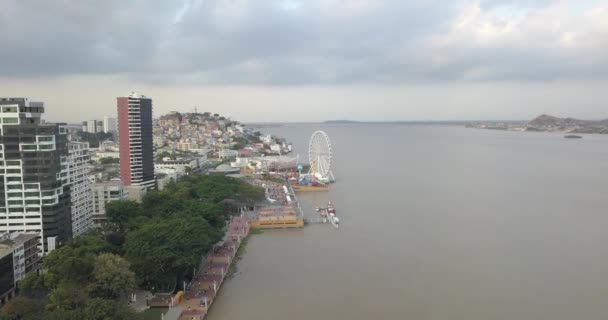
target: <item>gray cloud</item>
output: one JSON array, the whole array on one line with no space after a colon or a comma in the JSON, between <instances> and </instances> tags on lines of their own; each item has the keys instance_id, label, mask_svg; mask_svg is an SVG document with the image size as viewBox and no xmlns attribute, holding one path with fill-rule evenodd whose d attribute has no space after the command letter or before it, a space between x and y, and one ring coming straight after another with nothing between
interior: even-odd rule
<instances>
[{"instance_id":1,"label":"gray cloud","mask_svg":"<svg viewBox=\"0 0 608 320\"><path fill-rule=\"evenodd\" d=\"M0 3L0 78L76 75L124 74L135 80L155 84L248 84L261 85L392 83L422 83L452 81L592 79L608 79L608 6L595 4L580 8L578 3L524 0L514 1L482 1L312 0L187 0L183 1L139 0L74 1L66 0L8 0Z\"/></svg>"}]
</instances>

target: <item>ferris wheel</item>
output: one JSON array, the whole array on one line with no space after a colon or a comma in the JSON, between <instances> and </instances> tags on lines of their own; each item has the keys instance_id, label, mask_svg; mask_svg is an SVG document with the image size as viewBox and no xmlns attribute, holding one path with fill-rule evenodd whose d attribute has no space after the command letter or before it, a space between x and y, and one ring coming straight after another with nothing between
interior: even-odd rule
<instances>
[{"instance_id":1,"label":"ferris wheel","mask_svg":"<svg viewBox=\"0 0 608 320\"><path fill-rule=\"evenodd\" d=\"M310 139L309 146L309 152L310 174L322 182L329 182L335 180L331 170L332 150L330 138L324 131L315 131Z\"/></svg>"}]
</instances>

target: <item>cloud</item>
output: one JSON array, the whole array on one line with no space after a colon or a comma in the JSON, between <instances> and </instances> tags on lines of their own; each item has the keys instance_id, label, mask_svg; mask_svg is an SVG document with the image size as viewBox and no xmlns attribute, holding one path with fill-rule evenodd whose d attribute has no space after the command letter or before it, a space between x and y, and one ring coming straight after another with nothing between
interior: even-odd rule
<instances>
[{"instance_id":1,"label":"cloud","mask_svg":"<svg viewBox=\"0 0 608 320\"><path fill-rule=\"evenodd\" d=\"M0 3L0 78L53 77L71 75L123 75L139 82L168 85L193 84L295 85L417 83L519 80L546 81L564 79L607 79L608 72L608 6L597 2L563 1L520 0L516 1L448 1L348 0L186 0L182 1L136 0L77 1L63 0L7 0Z\"/></svg>"}]
</instances>

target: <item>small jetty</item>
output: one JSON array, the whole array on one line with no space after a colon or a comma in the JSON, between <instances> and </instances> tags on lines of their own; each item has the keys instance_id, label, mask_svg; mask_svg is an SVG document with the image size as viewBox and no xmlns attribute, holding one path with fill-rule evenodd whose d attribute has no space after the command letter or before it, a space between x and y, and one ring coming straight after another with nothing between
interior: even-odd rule
<instances>
[{"instance_id":1,"label":"small jetty","mask_svg":"<svg viewBox=\"0 0 608 320\"><path fill-rule=\"evenodd\" d=\"M292 187L288 184L282 184L277 182L261 180L254 180L249 183L264 187L266 196L266 203L257 205L253 213L250 217L250 227L256 229L271 229L294 228L300 228L304 226L304 222L303 213L296 195Z\"/></svg>"}]
</instances>

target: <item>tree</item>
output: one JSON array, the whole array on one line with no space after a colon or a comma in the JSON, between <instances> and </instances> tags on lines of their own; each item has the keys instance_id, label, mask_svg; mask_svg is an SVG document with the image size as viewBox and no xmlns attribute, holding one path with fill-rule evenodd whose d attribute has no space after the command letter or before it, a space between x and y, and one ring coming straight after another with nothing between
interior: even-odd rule
<instances>
[{"instance_id":1,"label":"tree","mask_svg":"<svg viewBox=\"0 0 608 320\"><path fill-rule=\"evenodd\" d=\"M100 158L99 161L100 163L105 165L106 164L118 164L119 162L119 158L105 157L104 158Z\"/></svg>"},{"instance_id":2,"label":"tree","mask_svg":"<svg viewBox=\"0 0 608 320\"><path fill-rule=\"evenodd\" d=\"M125 298L136 286L135 279L135 275L129 268L129 263L121 257L110 253L104 253L96 257L95 260L93 275L94 279L89 288L89 292L95 296L108 299L116 299Z\"/></svg>"},{"instance_id":3,"label":"tree","mask_svg":"<svg viewBox=\"0 0 608 320\"><path fill-rule=\"evenodd\" d=\"M109 221L115 224L118 228L119 232L125 232L129 219L139 216L143 216L143 211L141 207L137 202L129 200L123 200L110 202L106 205L106 215Z\"/></svg>"},{"instance_id":4,"label":"tree","mask_svg":"<svg viewBox=\"0 0 608 320\"><path fill-rule=\"evenodd\" d=\"M92 298L87 301L84 311L84 319L91 320L132 320L141 318L136 313L123 303L112 300L97 298Z\"/></svg>"},{"instance_id":5,"label":"tree","mask_svg":"<svg viewBox=\"0 0 608 320\"><path fill-rule=\"evenodd\" d=\"M18 284L21 294L30 298L35 298L40 299L44 298L47 294L49 289L48 281L46 278L45 274L40 274L36 272L30 272L25 275Z\"/></svg>"},{"instance_id":6,"label":"tree","mask_svg":"<svg viewBox=\"0 0 608 320\"><path fill-rule=\"evenodd\" d=\"M87 283L91 278L91 274L93 270L93 264L94 258L98 253L105 252L109 252L111 248L99 233L92 232L75 238L67 244L53 251L46 257L44 262L47 271L44 275L44 285L49 289L53 289L66 280L74 281L80 283Z\"/></svg>"},{"instance_id":7,"label":"tree","mask_svg":"<svg viewBox=\"0 0 608 320\"><path fill-rule=\"evenodd\" d=\"M48 301L46 307L47 310L52 312L55 311L62 312L64 311L79 310L83 308L87 298L87 296L81 283L68 281L64 281L51 291L48 297Z\"/></svg>"},{"instance_id":8,"label":"tree","mask_svg":"<svg viewBox=\"0 0 608 320\"><path fill-rule=\"evenodd\" d=\"M15 298L6 304L0 311L0 320L34 320L43 319L43 314L42 312L44 305L42 301L20 296Z\"/></svg>"},{"instance_id":9,"label":"tree","mask_svg":"<svg viewBox=\"0 0 608 320\"><path fill-rule=\"evenodd\" d=\"M175 215L168 217L151 220L147 224L128 234L125 244L126 255L141 284L148 288L172 288L178 279L192 272L193 268L198 267L202 255L210 249L213 244L221 239L221 229L212 227L204 218L195 216Z\"/></svg>"}]
</instances>

